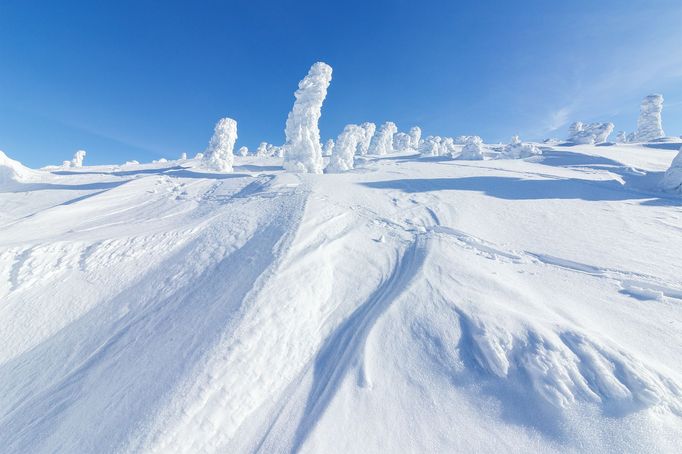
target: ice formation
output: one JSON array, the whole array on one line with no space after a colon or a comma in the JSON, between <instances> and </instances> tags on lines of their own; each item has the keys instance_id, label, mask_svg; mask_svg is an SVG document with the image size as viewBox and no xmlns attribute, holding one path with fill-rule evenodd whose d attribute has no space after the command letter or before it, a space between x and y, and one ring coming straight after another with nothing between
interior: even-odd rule
<instances>
[{"instance_id":1,"label":"ice formation","mask_svg":"<svg viewBox=\"0 0 682 454\"><path fill-rule=\"evenodd\" d=\"M26 181L30 178L34 171L26 167L18 161L11 159L2 151L0 151L0 185Z\"/></svg>"},{"instance_id":2,"label":"ice formation","mask_svg":"<svg viewBox=\"0 0 682 454\"><path fill-rule=\"evenodd\" d=\"M334 140L332 139L328 139L325 143L324 147L323 148L323 156L331 156L333 152L335 145Z\"/></svg>"},{"instance_id":3,"label":"ice formation","mask_svg":"<svg viewBox=\"0 0 682 454\"><path fill-rule=\"evenodd\" d=\"M323 163L318 122L321 116L321 108L332 78L332 67L322 62L317 62L310 69L306 77L300 81L298 88L294 95L296 99L292 110L288 116L285 129L286 141L284 148L284 168L290 172L322 173Z\"/></svg>"},{"instance_id":4,"label":"ice formation","mask_svg":"<svg viewBox=\"0 0 682 454\"><path fill-rule=\"evenodd\" d=\"M77 150L72 159L71 164L72 167L79 168L83 166L83 162L86 155L86 151L82 150Z\"/></svg>"},{"instance_id":5,"label":"ice formation","mask_svg":"<svg viewBox=\"0 0 682 454\"><path fill-rule=\"evenodd\" d=\"M370 142L368 153L374 155L384 155L393 152L393 137L397 132L397 127L394 122L384 122Z\"/></svg>"},{"instance_id":6,"label":"ice formation","mask_svg":"<svg viewBox=\"0 0 682 454\"><path fill-rule=\"evenodd\" d=\"M503 151L505 157L514 159L525 158L532 156L539 155L543 154L540 148L535 145L530 143L523 143L517 134L511 138L511 143L506 146Z\"/></svg>"},{"instance_id":7,"label":"ice formation","mask_svg":"<svg viewBox=\"0 0 682 454\"><path fill-rule=\"evenodd\" d=\"M364 136L358 144L357 153L359 155L364 155L368 154L369 147L376 130L376 125L371 122L365 122L360 125L364 132Z\"/></svg>"},{"instance_id":8,"label":"ice formation","mask_svg":"<svg viewBox=\"0 0 682 454\"><path fill-rule=\"evenodd\" d=\"M601 143L606 141L614 128L613 123L595 123L585 124L579 121L570 125L569 132L569 141L578 144L588 144Z\"/></svg>"},{"instance_id":9,"label":"ice formation","mask_svg":"<svg viewBox=\"0 0 682 454\"><path fill-rule=\"evenodd\" d=\"M412 140L411 136L406 133L402 132L397 132L393 137L393 147L395 151L399 152L406 151L412 148Z\"/></svg>"},{"instance_id":10,"label":"ice formation","mask_svg":"<svg viewBox=\"0 0 682 454\"><path fill-rule=\"evenodd\" d=\"M235 143L237 139L237 123L234 119L228 118L223 118L218 121L215 127L214 133L204 154L204 158L208 166L216 170L224 172L231 172L234 159L233 151Z\"/></svg>"},{"instance_id":11,"label":"ice formation","mask_svg":"<svg viewBox=\"0 0 682 454\"><path fill-rule=\"evenodd\" d=\"M348 124L338 137L329 163L325 170L330 173L335 173L342 172L353 169L354 165L354 156L358 145L365 137L365 130L360 126L353 124Z\"/></svg>"},{"instance_id":12,"label":"ice formation","mask_svg":"<svg viewBox=\"0 0 682 454\"><path fill-rule=\"evenodd\" d=\"M672 162L670 167L664 174L661 184L662 188L667 191L674 191L682 193L682 146L677 155Z\"/></svg>"},{"instance_id":13,"label":"ice formation","mask_svg":"<svg viewBox=\"0 0 682 454\"><path fill-rule=\"evenodd\" d=\"M238 153L240 156L244 157L248 155L248 148L245 146L243 146L239 148Z\"/></svg>"},{"instance_id":14,"label":"ice formation","mask_svg":"<svg viewBox=\"0 0 682 454\"><path fill-rule=\"evenodd\" d=\"M469 137L457 159L466 160L484 160L483 151L483 144L482 139L478 136L469 136Z\"/></svg>"},{"instance_id":15,"label":"ice formation","mask_svg":"<svg viewBox=\"0 0 682 454\"><path fill-rule=\"evenodd\" d=\"M418 150L421 155L426 157L437 156L454 156L456 153L455 140L451 137L429 136L422 140L421 139L417 150Z\"/></svg>"},{"instance_id":16,"label":"ice formation","mask_svg":"<svg viewBox=\"0 0 682 454\"><path fill-rule=\"evenodd\" d=\"M411 139L411 148L415 150L417 150L421 139L421 136L422 132L420 127L417 126L410 128L409 135Z\"/></svg>"},{"instance_id":17,"label":"ice formation","mask_svg":"<svg viewBox=\"0 0 682 454\"><path fill-rule=\"evenodd\" d=\"M637 124L637 130L635 134L635 141L641 142L645 142L657 139L665 136L662 126L661 114L664 100L662 95L658 94L647 95L643 100L641 104L640 113Z\"/></svg>"}]
</instances>

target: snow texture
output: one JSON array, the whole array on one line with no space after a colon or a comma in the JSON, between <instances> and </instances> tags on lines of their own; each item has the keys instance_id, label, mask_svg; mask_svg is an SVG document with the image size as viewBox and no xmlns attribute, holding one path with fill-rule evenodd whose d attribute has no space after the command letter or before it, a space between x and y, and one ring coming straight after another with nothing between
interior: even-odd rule
<instances>
[{"instance_id":1,"label":"snow texture","mask_svg":"<svg viewBox=\"0 0 682 454\"><path fill-rule=\"evenodd\" d=\"M238 153L240 156L244 157L248 155L249 151L247 147L245 146L243 146L239 148Z\"/></svg>"},{"instance_id":2,"label":"snow texture","mask_svg":"<svg viewBox=\"0 0 682 454\"><path fill-rule=\"evenodd\" d=\"M569 141L578 144L593 144L606 142L614 127L613 123L596 123L584 124L578 121L572 124L569 129Z\"/></svg>"},{"instance_id":3,"label":"snow texture","mask_svg":"<svg viewBox=\"0 0 682 454\"><path fill-rule=\"evenodd\" d=\"M318 62L311 67L306 77L299 83L299 87L294 95L296 99L292 110L287 118L285 131L286 141L284 148L284 167L287 171L305 173L322 173L323 163L318 123L321 116L321 110L332 76L332 67L322 62Z\"/></svg>"},{"instance_id":4,"label":"snow texture","mask_svg":"<svg viewBox=\"0 0 682 454\"><path fill-rule=\"evenodd\" d=\"M368 154L368 153L372 138L373 138L376 130L376 124L371 122L365 122L360 125L363 129L364 133L363 139L359 142L356 154L363 156Z\"/></svg>"},{"instance_id":5,"label":"snow texture","mask_svg":"<svg viewBox=\"0 0 682 454\"><path fill-rule=\"evenodd\" d=\"M665 173L660 186L666 191L682 193L682 146L672 162L670 168Z\"/></svg>"},{"instance_id":6,"label":"snow texture","mask_svg":"<svg viewBox=\"0 0 682 454\"><path fill-rule=\"evenodd\" d=\"M328 166L324 170L329 173L336 173L348 171L354 168L354 158L358 145L365 137L365 129L355 124L348 124L337 138Z\"/></svg>"},{"instance_id":7,"label":"snow texture","mask_svg":"<svg viewBox=\"0 0 682 454\"><path fill-rule=\"evenodd\" d=\"M410 145L410 149L411 147L414 151L418 149L421 138L422 132L421 128L417 126L413 126L409 131L409 135L411 140Z\"/></svg>"},{"instance_id":8,"label":"snow texture","mask_svg":"<svg viewBox=\"0 0 682 454\"><path fill-rule=\"evenodd\" d=\"M73 157L71 162L71 166L75 168L80 168L83 166L83 162L86 155L86 151L82 150L77 150L79 151L76 151Z\"/></svg>"},{"instance_id":9,"label":"snow texture","mask_svg":"<svg viewBox=\"0 0 682 454\"><path fill-rule=\"evenodd\" d=\"M641 103L640 112L637 123L637 130L635 134L634 141L641 142L648 142L665 136L662 126L662 120L661 115L664 100L662 95L658 94L653 94L645 97Z\"/></svg>"},{"instance_id":10,"label":"snow texture","mask_svg":"<svg viewBox=\"0 0 682 454\"><path fill-rule=\"evenodd\" d=\"M26 182L36 175L36 171L33 170L26 167L18 161L9 158L4 152L0 150L0 186L10 185L14 183Z\"/></svg>"},{"instance_id":11,"label":"snow texture","mask_svg":"<svg viewBox=\"0 0 682 454\"><path fill-rule=\"evenodd\" d=\"M214 133L204 154L204 159L208 167L221 172L232 172L234 159L233 149L237 139L237 123L234 119L228 118L222 118L217 123L214 130Z\"/></svg>"},{"instance_id":12,"label":"snow texture","mask_svg":"<svg viewBox=\"0 0 682 454\"><path fill-rule=\"evenodd\" d=\"M373 155L385 155L393 152L393 136L397 133L398 129L395 123L388 121L383 124L372 138L369 147L368 154Z\"/></svg>"},{"instance_id":13,"label":"snow texture","mask_svg":"<svg viewBox=\"0 0 682 454\"><path fill-rule=\"evenodd\" d=\"M179 159L185 161L183 160L187 160L187 154L188 153L185 152L181 153L181 154Z\"/></svg>"},{"instance_id":14,"label":"snow texture","mask_svg":"<svg viewBox=\"0 0 682 454\"><path fill-rule=\"evenodd\" d=\"M328 139L325 143L324 147L323 148L323 156L327 157L332 155L335 145L335 143L333 139Z\"/></svg>"},{"instance_id":15,"label":"snow texture","mask_svg":"<svg viewBox=\"0 0 682 454\"><path fill-rule=\"evenodd\" d=\"M394 151L399 152L409 151L412 147L412 140L411 136L406 133L402 132L397 132L393 137L393 147Z\"/></svg>"},{"instance_id":16,"label":"snow texture","mask_svg":"<svg viewBox=\"0 0 682 454\"><path fill-rule=\"evenodd\" d=\"M514 159L525 158L542 154L540 148L533 144L529 143L523 143L517 134L511 138L511 143L506 146L503 151L505 157Z\"/></svg>"},{"instance_id":17,"label":"snow texture","mask_svg":"<svg viewBox=\"0 0 682 454\"><path fill-rule=\"evenodd\" d=\"M627 138L625 132L623 131L619 131L616 137L616 143L625 143L627 142Z\"/></svg>"},{"instance_id":18,"label":"snow texture","mask_svg":"<svg viewBox=\"0 0 682 454\"><path fill-rule=\"evenodd\" d=\"M461 152L457 159L464 160L484 160L484 150L483 143L482 139L478 136L468 136L468 139L463 147Z\"/></svg>"}]
</instances>

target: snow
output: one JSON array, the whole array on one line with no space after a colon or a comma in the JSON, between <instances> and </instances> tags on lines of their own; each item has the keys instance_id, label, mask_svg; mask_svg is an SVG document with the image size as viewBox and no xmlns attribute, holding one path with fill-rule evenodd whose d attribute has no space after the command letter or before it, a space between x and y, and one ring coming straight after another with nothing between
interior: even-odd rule
<instances>
[{"instance_id":1,"label":"snow","mask_svg":"<svg viewBox=\"0 0 682 454\"><path fill-rule=\"evenodd\" d=\"M459 160L426 158L411 151L356 160L353 172L322 175L286 172L279 156L234 156L233 173L205 172L198 163L176 161L128 166L98 166L40 171L28 169L0 152L0 450L10 453L91 452L199 453L204 452L678 452L682 439L682 285L680 192L660 184L680 177L680 141L662 144L543 144L542 154L529 159ZM363 127L348 125L336 140L334 155L346 164L365 135ZM492 148L471 137L466 146L488 153ZM426 138L421 144L450 142Z\"/></svg>"},{"instance_id":2,"label":"snow","mask_svg":"<svg viewBox=\"0 0 682 454\"><path fill-rule=\"evenodd\" d=\"M535 145L530 143L523 143L517 134L511 138L511 143L506 146L503 151L505 157L515 159L526 158L543 154L539 147Z\"/></svg>"},{"instance_id":3,"label":"snow","mask_svg":"<svg viewBox=\"0 0 682 454\"><path fill-rule=\"evenodd\" d=\"M369 149L371 141L375 133L376 129L376 125L371 122L365 122L360 125L363 129L365 134L363 139L358 144L356 154L363 156L368 154Z\"/></svg>"},{"instance_id":4,"label":"snow","mask_svg":"<svg viewBox=\"0 0 682 454\"><path fill-rule=\"evenodd\" d=\"M682 193L682 146L677 155L673 160L669 169L665 173L662 180L661 185L664 190L669 191L674 191Z\"/></svg>"},{"instance_id":5,"label":"snow","mask_svg":"<svg viewBox=\"0 0 682 454\"><path fill-rule=\"evenodd\" d=\"M294 95L296 99L292 110L288 116L285 130L286 142L284 146L284 168L291 172L316 173L322 173L323 163L318 123L321 116L321 110L332 76L332 67L322 62L318 62L311 67L306 77L300 81L298 88Z\"/></svg>"},{"instance_id":6,"label":"snow","mask_svg":"<svg viewBox=\"0 0 682 454\"><path fill-rule=\"evenodd\" d=\"M412 149L416 150L418 149L422 134L422 131L420 127L416 126L413 126L409 131L409 135L411 140L410 145Z\"/></svg>"},{"instance_id":7,"label":"snow","mask_svg":"<svg viewBox=\"0 0 682 454\"><path fill-rule=\"evenodd\" d=\"M343 131L338 137L335 145L332 149L333 154L331 156L330 161L325 170L327 173L337 173L347 171L354 168L354 157L358 144L366 137L365 129L357 125L351 124L345 126Z\"/></svg>"},{"instance_id":8,"label":"snow","mask_svg":"<svg viewBox=\"0 0 682 454\"><path fill-rule=\"evenodd\" d=\"M484 148L482 139L478 136L467 136L466 143L462 149L460 154L456 159L465 160L484 160Z\"/></svg>"},{"instance_id":9,"label":"snow","mask_svg":"<svg viewBox=\"0 0 682 454\"><path fill-rule=\"evenodd\" d=\"M245 157L246 156L249 154L249 151L247 147L245 146L241 146L238 151L239 156Z\"/></svg>"},{"instance_id":10,"label":"snow","mask_svg":"<svg viewBox=\"0 0 682 454\"><path fill-rule=\"evenodd\" d=\"M83 162L86 155L86 151L82 150L77 150L79 151L76 151L71 162L71 167L78 168L82 167L83 166Z\"/></svg>"},{"instance_id":11,"label":"snow","mask_svg":"<svg viewBox=\"0 0 682 454\"><path fill-rule=\"evenodd\" d=\"M397 126L392 122L388 121L383 124L372 138L368 150L368 154L375 155L384 155L393 153L393 136L398 132Z\"/></svg>"},{"instance_id":12,"label":"snow","mask_svg":"<svg viewBox=\"0 0 682 454\"><path fill-rule=\"evenodd\" d=\"M328 139L325 143L324 147L322 152L323 156L331 156L333 152L335 145L334 140L332 139Z\"/></svg>"},{"instance_id":13,"label":"snow","mask_svg":"<svg viewBox=\"0 0 682 454\"><path fill-rule=\"evenodd\" d=\"M397 132L393 137L393 151L402 152L410 150L412 145L412 138L409 134L402 132Z\"/></svg>"},{"instance_id":14,"label":"snow","mask_svg":"<svg viewBox=\"0 0 682 454\"><path fill-rule=\"evenodd\" d=\"M569 141L578 144L596 144L606 142L614 127L613 123L597 123L584 124L581 122L575 122L570 126L569 133Z\"/></svg>"},{"instance_id":15,"label":"snow","mask_svg":"<svg viewBox=\"0 0 682 454\"><path fill-rule=\"evenodd\" d=\"M653 94L645 97L641 102L640 113L637 123L637 129L633 141L644 142L648 142L665 136L662 126L661 114L664 100L662 95L658 94Z\"/></svg>"},{"instance_id":16,"label":"snow","mask_svg":"<svg viewBox=\"0 0 682 454\"><path fill-rule=\"evenodd\" d=\"M236 120L229 118L222 118L216 124L213 135L203 156L207 166L212 169L223 172L232 172L232 168L234 160L233 150L237 139L237 124Z\"/></svg>"}]
</instances>

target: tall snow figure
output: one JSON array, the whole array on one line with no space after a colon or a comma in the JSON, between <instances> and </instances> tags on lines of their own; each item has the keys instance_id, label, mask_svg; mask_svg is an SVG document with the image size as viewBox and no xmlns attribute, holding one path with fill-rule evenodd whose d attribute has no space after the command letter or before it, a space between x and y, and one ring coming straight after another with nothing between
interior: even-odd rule
<instances>
[{"instance_id":1,"label":"tall snow figure","mask_svg":"<svg viewBox=\"0 0 682 454\"><path fill-rule=\"evenodd\" d=\"M409 135L411 139L411 148L417 150L418 148L421 137L422 132L420 127L417 126L413 127L409 130Z\"/></svg>"},{"instance_id":2,"label":"tall snow figure","mask_svg":"<svg viewBox=\"0 0 682 454\"><path fill-rule=\"evenodd\" d=\"M679 152L672 162L670 168L665 173L661 182L661 186L663 190L674 192L680 192L682 195L682 146Z\"/></svg>"},{"instance_id":3,"label":"tall snow figure","mask_svg":"<svg viewBox=\"0 0 682 454\"><path fill-rule=\"evenodd\" d=\"M365 122L360 125L364 132L364 136L358 145L357 154L362 156L367 155L371 141L375 133L376 129L376 125L371 122Z\"/></svg>"},{"instance_id":4,"label":"tall snow figure","mask_svg":"<svg viewBox=\"0 0 682 454\"><path fill-rule=\"evenodd\" d=\"M83 166L83 162L86 155L86 151L82 150L78 150L74 155L72 160L71 163L71 167L80 168Z\"/></svg>"},{"instance_id":5,"label":"tall snow figure","mask_svg":"<svg viewBox=\"0 0 682 454\"><path fill-rule=\"evenodd\" d=\"M222 118L217 123L214 130L214 133L204 154L204 158L210 168L224 172L232 172L234 157L233 152L234 146L237 139L237 123L234 119L228 118Z\"/></svg>"},{"instance_id":6,"label":"tall snow figure","mask_svg":"<svg viewBox=\"0 0 682 454\"><path fill-rule=\"evenodd\" d=\"M353 124L348 124L337 138L329 164L325 170L329 173L334 173L343 172L354 168L354 156L359 143L365 138L365 130L360 126Z\"/></svg>"},{"instance_id":7,"label":"tall snow figure","mask_svg":"<svg viewBox=\"0 0 682 454\"><path fill-rule=\"evenodd\" d=\"M321 108L327 92L332 76L332 67L322 62L317 62L310 69L306 77L299 82L298 89L294 95L296 99L292 110L288 116L285 129L286 141L284 148L284 169L293 172L322 173L323 162L318 123L321 116Z\"/></svg>"},{"instance_id":8,"label":"tall snow figure","mask_svg":"<svg viewBox=\"0 0 682 454\"><path fill-rule=\"evenodd\" d=\"M662 126L661 114L664 100L662 95L659 94L647 95L642 101L639 118L637 124L637 130L635 134L635 140L641 142L647 142L665 136Z\"/></svg>"},{"instance_id":9,"label":"tall snow figure","mask_svg":"<svg viewBox=\"0 0 682 454\"><path fill-rule=\"evenodd\" d=\"M393 137L397 132L397 127L394 122L384 122L372 139L370 144L368 153L374 155L384 155L393 152Z\"/></svg>"}]
</instances>

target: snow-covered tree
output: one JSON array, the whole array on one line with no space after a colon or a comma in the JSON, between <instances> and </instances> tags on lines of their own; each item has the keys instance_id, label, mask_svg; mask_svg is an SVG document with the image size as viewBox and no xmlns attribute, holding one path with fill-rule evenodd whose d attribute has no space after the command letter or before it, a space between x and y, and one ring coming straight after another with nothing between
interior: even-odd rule
<instances>
[{"instance_id":1,"label":"snow-covered tree","mask_svg":"<svg viewBox=\"0 0 682 454\"><path fill-rule=\"evenodd\" d=\"M514 159L525 158L532 156L539 155L543 154L540 148L533 144L529 143L523 143L518 135L514 135L511 140L511 143L505 146L503 152L506 157Z\"/></svg>"},{"instance_id":2,"label":"snow-covered tree","mask_svg":"<svg viewBox=\"0 0 682 454\"><path fill-rule=\"evenodd\" d=\"M381 126L372 139L369 148L368 153L374 155L384 155L393 152L393 137L397 132L397 126L392 122L388 121L381 125Z\"/></svg>"},{"instance_id":3,"label":"snow-covered tree","mask_svg":"<svg viewBox=\"0 0 682 454\"><path fill-rule=\"evenodd\" d=\"M478 136L470 136L463 148L457 159L464 160L484 160L483 150L484 151L482 139Z\"/></svg>"},{"instance_id":4,"label":"snow-covered tree","mask_svg":"<svg viewBox=\"0 0 682 454\"><path fill-rule=\"evenodd\" d=\"M239 148L238 153L240 156L244 157L248 155L248 148L245 146L243 146Z\"/></svg>"},{"instance_id":5,"label":"snow-covered tree","mask_svg":"<svg viewBox=\"0 0 682 454\"><path fill-rule=\"evenodd\" d=\"M665 173L661 182L661 187L667 191L682 193L682 146L677 155L672 162L670 168Z\"/></svg>"},{"instance_id":6,"label":"snow-covered tree","mask_svg":"<svg viewBox=\"0 0 682 454\"><path fill-rule=\"evenodd\" d=\"M364 132L364 136L360 142L358 143L357 154L363 156L368 154L369 147L376 130L376 125L371 122L365 122L360 125Z\"/></svg>"},{"instance_id":7,"label":"snow-covered tree","mask_svg":"<svg viewBox=\"0 0 682 454\"><path fill-rule=\"evenodd\" d=\"M335 173L347 171L354 168L354 156L358 145L365 137L365 130L360 126L353 124L348 124L344 129L337 139L328 165L325 170L326 172Z\"/></svg>"},{"instance_id":8,"label":"snow-covered tree","mask_svg":"<svg viewBox=\"0 0 682 454\"><path fill-rule=\"evenodd\" d=\"M406 133L402 132L397 132L393 137L393 149L397 152L402 152L411 149L412 138Z\"/></svg>"},{"instance_id":9,"label":"snow-covered tree","mask_svg":"<svg viewBox=\"0 0 682 454\"><path fill-rule=\"evenodd\" d=\"M198 160L203 160L204 156L204 153L200 152L198 152L193 159Z\"/></svg>"},{"instance_id":10,"label":"snow-covered tree","mask_svg":"<svg viewBox=\"0 0 682 454\"><path fill-rule=\"evenodd\" d=\"M71 166L75 168L80 168L83 166L83 162L86 155L86 151L82 150L77 150L79 151L76 151L73 157L71 162Z\"/></svg>"},{"instance_id":11,"label":"snow-covered tree","mask_svg":"<svg viewBox=\"0 0 682 454\"><path fill-rule=\"evenodd\" d=\"M616 137L616 143L626 143L627 141L626 135L624 131L619 131Z\"/></svg>"},{"instance_id":12,"label":"snow-covered tree","mask_svg":"<svg viewBox=\"0 0 682 454\"><path fill-rule=\"evenodd\" d=\"M323 163L318 123L321 116L321 110L332 76L332 68L324 62L318 62L313 65L304 79L300 81L298 88L294 95L296 99L292 110L288 116L285 129L286 141L284 148L284 168L290 172L322 173Z\"/></svg>"},{"instance_id":13,"label":"snow-covered tree","mask_svg":"<svg viewBox=\"0 0 682 454\"><path fill-rule=\"evenodd\" d=\"M187 160L187 153L183 152L180 156L180 160Z\"/></svg>"},{"instance_id":14,"label":"snow-covered tree","mask_svg":"<svg viewBox=\"0 0 682 454\"><path fill-rule=\"evenodd\" d=\"M452 137L429 136L422 140L421 139L417 150L418 150L421 155L425 157L446 156L455 156L457 150L455 146L455 141Z\"/></svg>"},{"instance_id":15,"label":"snow-covered tree","mask_svg":"<svg viewBox=\"0 0 682 454\"><path fill-rule=\"evenodd\" d=\"M602 143L606 141L614 128L613 123L595 123L585 124L581 122L574 122L569 129L569 141L578 144L587 144Z\"/></svg>"},{"instance_id":16,"label":"snow-covered tree","mask_svg":"<svg viewBox=\"0 0 682 454\"><path fill-rule=\"evenodd\" d=\"M645 97L641 103L640 113L637 124L637 130L635 134L635 140L639 142L648 142L665 136L662 126L661 114L664 100L662 95L658 94L653 94Z\"/></svg>"},{"instance_id":17,"label":"snow-covered tree","mask_svg":"<svg viewBox=\"0 0 682 454\"><path fill-rule=\"evenodd\" d=\"M235 143L237 139L237 123L234 119L228 118L222 118L217 123L214 130L214 133L204 154L204 159L209 167L222 172L231 172L234 159L233 151Z\"/></svg>"},{"instance_id":18,"label":"snow-covered tree","mask_svg":"<svg viewBox=\"0 0 682 454\"><path fill-rule=\"evenodd\" d=\"M324 147L323 148L323 156L331 156L333 152L335 145L334 140L332 139L328 139L325 143Z\"/></svg>"},{"instance_id":19,"label":"snow-covered tree","mask_svg":"<svg viewBox=\"0 0 682 454\"><path fill-rule=\"evenodd\" d=\"M416 126L414 126L409 130L409 134L411 141L410 145L412 149L417 150L420 142L422 132L420 127Z\"/></svg>"}]
</instances>

